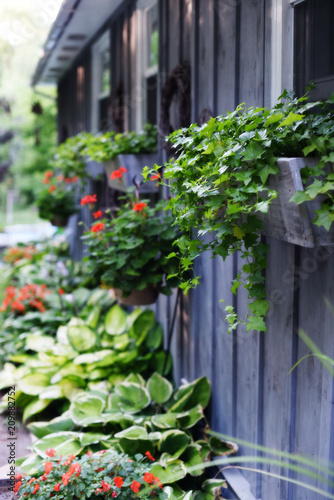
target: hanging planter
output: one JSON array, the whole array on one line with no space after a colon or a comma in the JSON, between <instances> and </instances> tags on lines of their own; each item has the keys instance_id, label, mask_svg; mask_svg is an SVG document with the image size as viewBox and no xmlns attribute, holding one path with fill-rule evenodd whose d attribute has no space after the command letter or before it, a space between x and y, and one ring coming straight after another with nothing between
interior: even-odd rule
<instances>
[{"instance_id":1,"label":"hanging planter","mask_svg":"<svg viewBox=\"0 0 334 500\"><path fill-rule=\"evenodd\" d=\"M150 193L154 193L159 191L159 187L156 182L153 181L142 184L144 179L142 175L143 168L147 166L151 169L158 161L158 153L144 153L140 154L120 154L115 158L104 162L104 167L108 182L109 187L124 192L126 192L128 188L137 184L138 183L141 185L140 192L145 194ZM122 175L118 175L119 171Z\"/></svg>"},{"instance_id":2,"label":"hanging planter","mask_svg":"<svg viewBox=\"0 0 334 500\"><path fill-rule=\"evenodd\" d=\"M68 216L55 215L50 221L52 225L60 228L64 228L67 226L69 218Z\"/></svg>"},{"instance_id":3,"label":"hanging planter","mask_svg":"<svg viewBox=\"0 0 334 500\"><path fill-rule=\"evenodd\" d=\"M158 298L159 294L159 289L156 285L149 284L145 289L141 290L132 290L129 296L123 297L123 293L121 289L110 289L109 294L110 292L111 297L117 299L120 304L132 306L139 306L150 305L156 302Z\"/></svg>"},{"instance_id":4,"label":"hanging planter","mask_svg":"<svg viewBox=\"0 0 334 500\"><path fill-rule=\"evenodd\" d=\"M298 157L294 158L281 158L276 161L279 169L279 174L270 176L269 188L278 192L278 197L271 202L267 215L261 214L264 227L264 234L274 238L307 248L313 248L316 246L328 246L334 244L334 229L333 225L328 232L324 227L316 225L312 222L316 217L316 211L321 209L321 203L326 199L325 195L318 195L313 199L300 204L289 200L298 192L304 192L304 188L301 176L301 169L305 167L312 168L316 166L319 162L319 158L307 158Z\"/></svg>"}]
</instances>

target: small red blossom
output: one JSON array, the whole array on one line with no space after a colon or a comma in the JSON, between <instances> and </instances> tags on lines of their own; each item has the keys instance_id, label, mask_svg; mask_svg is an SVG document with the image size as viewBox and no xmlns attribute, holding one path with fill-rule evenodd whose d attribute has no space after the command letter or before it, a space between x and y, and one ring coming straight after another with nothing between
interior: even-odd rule
<instances>
[{"instance_id":1,"label":"small red blossom","mask_svg":"<svg viewBox=\"0 0 334 500\"><path fill-rule=\"evenodd\" d=\"M75 177L65 178L65 183L67 183L68 184L77 182L79 178L78 176L73 176Z\"/></svg>"},{"instance_id":2,"label":"small red blossom","mask_svg":"<svg viewBox=\"0 0 334 500\"><path fill-rule=\"evenodd\" d=\"M98 495L99 493L103 493L103 490L101 488L97 488L95 491L95 494Z\"/></svg>"},{"instance_id":3,"label":"small red blossom","mask_svg":"<svg viewBox=\"0 0 334 500\"><path fill-rule=\"evenodd\" d=\"M106 452L106 450L101 450L96 454L105 454Z\"/></svg>"},{"instance_id":4,"label":"small red blossom","mask_svg":"<svg viewBox=\"0 0 334 500\"><path fill-rule=\"evenodd\" d=\"M59 288L58 291L59 295L61 295L65 294L65 291L61 288ZM51 455L49 456L53 456L55 455Z\"/></svg>"},{"instance_id":5,"label":"small red blossom","mask_svg":"<svg viewBox=\"0 0 334 500\"><path fill-rule=\"evenodd\" d=\"M59 491L60 489L61 483L57 483L54 487L54 491Z\"/></svg>"},{"instance_id":6,"label":"small red blossom","mask_svg":"<svg viewBox=\"0 0 334 500\"><path fill-rule=\"evenodd\" d=\"M33 492L33 495L35 495L37 491L38 491L40 487L39 484L36 484Z\"/></svg>"},{"instance_id":7,"label":"small red blossom","mask_svg":"<svg viewBox=\"0 0 334 500\"><path fill-rule=\"evenodd\" d=\"M135 203L133 207L133 211L140 212L147 206L147 204L143 202L139 202Z\"/></svg>"},{"instance_id":8,"label":"small red blossom","mask_svg":"<svg viewBox=\"0 0 334 500\"><path fill-rule=\"evenodd\" d=\"M93 454L93 452L92 451L88 451L87 454L90 458Z\"/></svg>"},{"instance_id":9,"label":"small red blossom","mask_svg":"<svg viewBox=\"0 0 334 500\"><path fill-rule=\"evenodd\" d=\"M98 212L93 213L93 217L96 219L102 217L103 214L101 210L96 211Z\"/></svg>"},{"instance_id":10,"label":"small red blossom","mask_svg":"<svg viewBox=\"0 0 334 500\"><path fill-rule=\"evenodd\" d=\"M158 485L161 489L163 488L163 484L162 483L158 477L154 477L154 481L153 482Z\"/></svg>"},{"instance_id":11,"label":"small red blossom","mask_svg":"<svg viewBox=\"0 0 334 500\"><path fill-rule=\"evenodd\" d=\"M53 466L52 462L46 462L45 465L45 474L49 474L51 471Z\"/></svg>"},{"instance_id":12,"label":"small red blossom","mask_svg":"<svg viewBox=\"0 0 334 500\"><path fill-rule=\"evenodd\" d=\"M128 171L128 169L122 166L119 168L120 173L121 172L124 173Z\"/></svg>"},{"instance_id":13,"label":"small red blossom","mask_svg":"<svg viewBox=\"0 0 334 500\"><path fill-rule=\"evenodd\" d=\"M122 487L124 481L122 477L120 477L116 476L113 480L116 487L121 488L121 485Z\"/></svg>"},{"instance_id":14,"label":"small red blossom","mask_svg":"<svg viewBox=\"0 0 334 500\"><path fill-rule=\"evenodd\" d=\"M22 481L17 481L19 482L16 482L14 489L14 493L18 493L17 492L22 484Z\"/></svg>"},{"instance_id":15,"label":"small red blossom","mask_svg":"<svg viewBox=\"0 0 334 500\"><path fill-rule=\"evenodd\" d=\"M157 174L155 174L150 177L150 180L153 181L157 181L161 179L161 174L159 173Z\"/></svg>"},{"instance_id":16,"label":"small red blossom","mask_svg":"<svg viewBox=\"0 0 334 500\"><path fill-rule=\"evenodd\" d=\"M46 455L50 457L54 457L56 453L56 451L54 449L50 448L48 448L45 453L46 453ZM59 293L61 294L60 290L61 290L63 289L59 289Z\"/></svg>"},{"instance_id":17,"label":"small red blossom","mask_svg":"<svg viewBox=\"0 0 334 500\"><path fill-rule=\"evenodd\" d=\"M152 473L146 472L144 475L143 480L149 484L151 484L154 480L154 475Z\"/></svg>"},{"instance_id":18,"label":"small red blossom","mask_svg":"<svg viewBox=\"0 0 334 500\"><path fill-rule=\"evenodd\" d=\"M105 226L105 224L101 222L100 222L96 224L91 227L91 232L95 232L95 233L99 232L103 230Z\"/></svg>"},{"instance_id":19,"label":"small red blossom","mask_svg":"<svg viewBox=\"0 0 334 500\"><path fill-rule=\"evenodd\" d=\"M141 485L140 483L134 480L130 486L130 489L132 489L134 493L138 493L139 491L139 489Z\"/></svg>"},{"instance_id":20,"label":"small red blossom","mask_svg":"<svg viewBox=\"0 0 334 500\"><path fill-rule=\"evenodd\" d=\"M17 473L15 476L15 480L17 481L21 480L23 476L22 475L21 473Z\"/></svg>"},{"instance_id":21,"label":"small red blossom","mask_svg":"<svg viewBox=\"0 0 334 500\"><path fill-rule=\"evenodd\" d=\"M51 185L49 188L49 192L51 193L55 191L56 190L56 186L55 185Z\"/></svg>"},{"instance_id":22,"label":"small red blossom","mask_svg":"<svg viewBox=\"0 0 334 500\"><path fill-rule=\"evenodd\" d=\"M117 493L115 490L112 494L112 497L115 498L119 495Z\"/></svg>"},{"instance_id":23,"label":"small red blossom","mask_svg":"<svg viewBox=\"0 0 334 500\"><path fill-rule=\"evenodd\" d=\"M95 472L100 472L106 469L103 467L101 467L97 469L96 468Z\"/></svg>"},{"instance_id":24,"label":"small red blossom","mask_svg":"<svg viewBox=\"0 0 334 500\"><path fill-rule=\"evenodd\" d=\"M145 452L145 454L151 461L155 461L154 457L153 457L149 451Z\"/></svg>"},{"instance_id":25,"label":"small red blossom","mask_svg":"<svg viewBox=\"0 0 334 500\"><path fill-rule=\"evenodd\" d=\"M97 195L95 194L93 195L87 195L82 198L80 204L81 202L81 205L89 204L93 204L97 202Z\"/></svg>"},{"instance_id":26,"label":"small red blossom","mask_svg":"<svg viewBox=\"0 0 334 500\"><path fill-rule=\"evenodd\" d=\"M46 473L42 475L39 479L39 481L43 481L47 480L47 474Z\"/></svg>"},{"instance_id":27,"label":"small red blossom","mask_svg":"<svg viewBox=\"0 0 334 500\"><path fill-rule=\"evenodd\" d=\"M102 487L104 492L109 491L111 489L111 485L103 480L101 481L101 485Z\"/></svg>"},{"instance_id":28,"label":"small red blossom","mask_svg":"<svg viewBox=\"0 0 334 500\"><path fill-rule=\"evenodd\" d=\"M37 479L34 477L32 477L28 482L28 484L30 484Z\"/></svg>"},{"instance_id":29,"label":"small red blossom","mask_svg":"<svg viewBox=\"0 0 334 500\"><path fill-rule=\"evenodd\" d=\"M119 168L119 170L116 170L111 173L110 177L112 180L120 178L123 176L123 170L122 172Z\"/></svg>"}]
</instances>

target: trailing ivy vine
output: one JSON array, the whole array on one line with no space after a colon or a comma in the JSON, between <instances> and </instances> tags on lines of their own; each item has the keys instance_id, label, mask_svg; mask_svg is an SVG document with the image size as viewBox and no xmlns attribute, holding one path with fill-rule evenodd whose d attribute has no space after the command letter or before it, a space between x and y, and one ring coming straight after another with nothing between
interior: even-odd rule
<instances>
[{"instance_id":1,"label":"trailing ivy vine","mask_svg":"<svg viewBox=\"0 0 334 500\"><path fill-rule=\"evenodd\" d=\"M303 192L297 192L292 201L299 203L313 199L320 193L327 195L313 223L329 229L334 219L334 172L325 165L334 160L334 121L331 109L334 102L334 95L325 102L308 102L307 96L297 99L285 90L275 106L271 109L256 107L247 108L241 103L235 111L211 119L201 127L194 125L174 132L169 137L176 155L164 165L164 177L170 184L172 195L168 207L175 217L175 222L183 232L175 244L182 255L180 273L192 270L196 257L206 250L212 251L213 257L220 255L224 259L238 250L244 261L241 271L232 282L232 291L235 295L242 284L248 293L248 306L245 318L240 318L232 306L228 305L226 309L230 333L241 323L246 324L246 330L266 331L265 315L269 305L265 297L265 281L264 272L268 247L259 238L263 223L258 214L266 214L272 201L279 194L269 187L269 177L278 173L276 161L279 157L319 156L317 167L302 169L302 177L306 187ZM185 277L181 286L185 292L199 284L199 277L193 274L193 278ZM146 176L153 171L145 168ZM209 233L213 236L209 239L205 235Z\"/></svg>"}]
</instances>

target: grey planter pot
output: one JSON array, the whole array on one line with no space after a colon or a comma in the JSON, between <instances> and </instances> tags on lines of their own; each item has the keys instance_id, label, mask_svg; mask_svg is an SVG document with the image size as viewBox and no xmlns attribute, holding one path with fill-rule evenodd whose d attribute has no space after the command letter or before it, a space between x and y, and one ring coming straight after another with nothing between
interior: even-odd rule
<instances>
[{"instance_id":1,"label":"grey planter pot","mask_svg":"<svg viewBox=\"0 0 334 500\"><path fill-rule=\"evenodd\" d=\"M315 166L318 162L317 158L280 158L277 162L279 169L279 174L270 176L269 187L276 190L279 193L277 198L272 201L267 215L263 216L264 226L264 233L271 237L304 247L313 248L316 246L329 246L334 245L334 228L332 227L328 233L325 228L316 225L312 223L316 215L315 211L321 208L322 197L317 197L313 200L299 205L293 202L289 202L290 198L298 191L304 191L300 170L307 165L309 167Z\"/></svg>"},{"instance_id":2,"label":"grey planter pot","mask_svg":"<svg viewBox=\"0 0 334 500\"><path fill-rule=\"evenodd\" d=\"M152 168L158 160L158 154L122 154L116 158L104 163L105 173L106 171L109 186L114 189L124 192L130 187L134 186L134 181L141 183L140 188L140 193L155 193L159 191L159 187L156 182L148 181L142 185L143 178L142 171L145 166ZM127 172L123 173L122 178L112 179L109 177L114 171L119 169L121 166L127 169Z\"/></svg>"}]
</instances>

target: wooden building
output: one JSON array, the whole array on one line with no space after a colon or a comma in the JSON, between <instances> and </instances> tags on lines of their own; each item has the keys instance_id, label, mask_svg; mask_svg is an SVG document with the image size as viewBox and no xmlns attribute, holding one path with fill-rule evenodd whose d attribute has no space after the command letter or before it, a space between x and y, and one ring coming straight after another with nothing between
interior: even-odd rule
<instances>
[{"instance_id":1,"label":"wooden building","mask_svg":"<svg viewBox=\"0 0 334 500\"><path fill-rule=\"evenodd\" d=\"M179 71L183 80L189 79L189 89L183 91L176 76L176 89L168 109L170 126L175 129L186 122L197 122L233 110L241 101L248 105L271 106L285 88L301 95L311 80L317 82L313 97L328 97L334 90L334 0L65 0L50 33L33 79L33 85L58 84L58 128L60 142L84 130L94 131L116 128L120 130L140 130L146 121L159 123L162 106L161 97L166 80ZM230 283L237 272L239 264L238 256L212 260L209 254L198 259L196 271L201 277L200 286L188 296L183 296L177 306L177 319L172 342L175 382L207 375L212 382L211 426L215 430L278 450L294 452L324 463L334 459L334 441L333 378L316 358L308 357L290 373L295 363L310 351L297 335L301 327L324 353L334 358L334 309L328 306L334 302L334 248L305 248L267 237L270 248L266 278L267 295L270 305L267 321L268 333L246 332L241 328L234 334L228 335L221 298L234 305L240 313L245 307L244 297L231 297ZM243 500L255 498L265 500L313 500L325 497L276 477L244 472L247 482L239 496ZM176 296L159 298L155 310L167 333L170 329ZM100 192L106 206L114 196L104 181L91 188ZM298 480L302 477L272 465L263 467L272 473ZM190 116L182 114L179 103L189 96ZM317 478L308 481L316 488L327 489ZM80 241L77 234L73 251L80 255ZM241 446L240 454L261 453ZM166 151L160 148L160 161L166 159ZM334 486L328 488L328 497L333 498Z\"/></svg>"}]
</instances>

